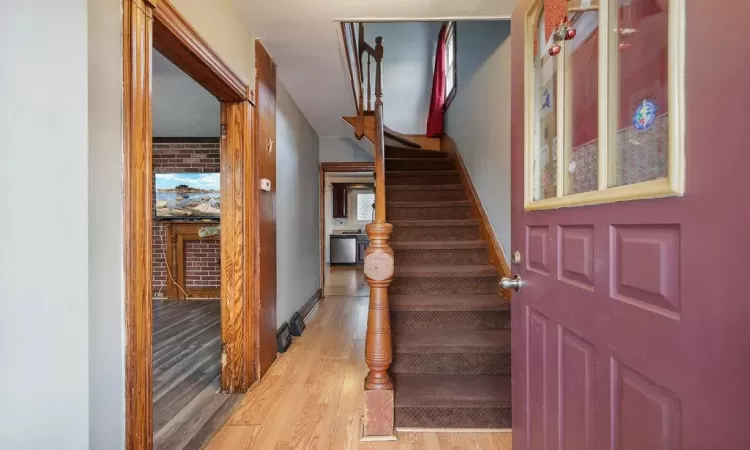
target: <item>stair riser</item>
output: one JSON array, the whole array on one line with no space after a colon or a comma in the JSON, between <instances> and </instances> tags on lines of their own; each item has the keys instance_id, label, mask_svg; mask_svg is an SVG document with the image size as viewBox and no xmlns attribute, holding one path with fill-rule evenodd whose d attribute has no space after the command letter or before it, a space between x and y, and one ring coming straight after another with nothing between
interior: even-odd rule
<instances>
[{"instance_id":1,"label":"stair riser","mask_svg":"<svg viewBox=\"0 0 750 450\"><path fill-rule=\"evenodd\" d=\"M470 206L459 206L437 207L433 206L425 207L400 207L388 206L387 213L388 220L451 220L470 219L472 216L472 211Z\"/></svg>"},{"instance_id":2,"label":"stair riser","mask_svg":"<svg viewBox=\"0 0 750 450\"><path fill-rule=\"evenodd\" d=\"M386 185L435 185L456 184L460 184L460 178L457 174L455 175L390 175L386 174Z\"/></svg>"},{"instance_id":3,"label":"stair riser","mask_svg":"<svg viewBox=\"0 0 750 450\"><path fill-rule=\"evenodd\" d=\"M396 295L402 294L407 295L430 294L452 295L463 294L491 294L498 293L498 280L497 276L477 277L395 277L389 288L389 294Z\"/></svg>"},{"instance_id":4,"label":"stair riser","mask_svg":"<svg viewBox=\"0 0 750 450\"><path fill-rule=\"evenodd\" d=\"M393 361L390 367L391 374L439 374L444 375L448 374L463 375L510 375L510 366L511 360L509 352L505 353L403 353L395 352L393 356Z\"/></svg>"},{"instance_id":5,"label":"stair riser","mask_svg":"<svg viewBox=\"0 0 750 450\"><path fill-rule=\"evenodd\" d=\"M425 160L424 162L417 159L412 161L394 160L386 160L386 171L393 170L399 171L404 170L455 170L455 164L453 160L439 161Z\"/></svg>"},{"instance_id":6,"label":"stair riser","mask_svg":"<svg viewBox=\"0 0 750 450\"><path fill-rule=\"evenodd\" d=\"M413 202L436 201L458 201L467 200L467 197L463 189L437 190L432 189L418 190L390 190L386 189L386 198L387 202Z\"/></svg>"},{"instance_id":7,"label":"stair riser","mask_svg":"<svg viewBox=\"0 0 750 450\"><path fill-rule=\"evenodd\" d=\"M391 241L442 241L473 240L480 238L480 234L479 227L475 225L467 226L424 227L408 226L400 226L396 225L391 236Z\"/></svg>"},{"instance_id":8,"label":"stair riser","mask_svg":"<svg viewBox=\"0 0 750 450\"><path fill-rule=\"evenodd\" d=\"M385 153L386 159L391 158L426 158L447 157L450 156L446 153L436 151L418 150L400 149L386 148Z\"/></svg>"},{"instance_id":9,"label":"stair riser","mask_svg":"<svg viewBox=\"0 0 750 450\"><path fill-rule=\"evenodd\" d=\"M455 408L401 407L397 406L394 411L395 427L423 428L462 428L466 429L487 428L511 428L511 409L510 405L506 407L466 408Z\"/></svg>"},{"instance_id":10,"label":"stair riser","mask_svg":"<svg viewBox=\"0 0 750 450\"><path fill-rule=\"evenodd\" d=\"M391 330L430 330L434 329L451 330L498 330L510 328L510 311L397 311L391 310Z\"/></svg>"},{"instance_id":11,"label":"stair riser","mask_svg":"<svg viewBox=\"0 0 750 450\"><path fill-rule=\"evenodd\" d=\"M489 263L489 257L487 248L476 248L472 249L394 249L394 259L396 264L402 266L435 265L481 265Z\"/></svg>"}]
</instances>

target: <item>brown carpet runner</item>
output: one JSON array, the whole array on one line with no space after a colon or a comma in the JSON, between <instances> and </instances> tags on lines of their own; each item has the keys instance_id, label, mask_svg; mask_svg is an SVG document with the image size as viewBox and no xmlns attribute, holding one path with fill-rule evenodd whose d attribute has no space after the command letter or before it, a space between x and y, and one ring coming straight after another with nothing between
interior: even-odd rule
<instances>
[{"instance_id":1,"label":"brown carpet runner","mask_svg":"<svg viewBox=\"0 0 750 450\"><path fill-rule=\"evenodd\" d=\"M388 221L395 227L390 242L395 254L395 276L389 290L390 296L392 338L394 354L391 370L395 383L395 419L397 427L434 428L511 428L510 351L510 306L498 293L498 277L495 267L489 264L488 243L482 239L478 221L472 218L471 204L461 183L456 163L448 154L388 146L386 153L387 207Z\"/></svg>"}]
</instances>

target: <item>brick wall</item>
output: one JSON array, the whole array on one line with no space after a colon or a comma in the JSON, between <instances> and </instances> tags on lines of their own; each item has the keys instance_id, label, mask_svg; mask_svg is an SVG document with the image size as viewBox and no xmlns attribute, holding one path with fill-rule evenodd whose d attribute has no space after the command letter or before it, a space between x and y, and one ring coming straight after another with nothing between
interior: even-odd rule
<instances>
[{"instance_id":1,"label":"brick wall","mask_svg":"<svg viewBox=\"0 0 750 450\"><path fill-rule=\"evenodd\" d=\"M212 173L220 171L220 149L219 138L153 138L153 173ZM186 284L190 287L202 287L211 288L220 287L220 242L216 241L201 241L187 242L185 248L187 269ZM164 296L167 276L165 257L165 222L154 221L153 227L152 282L154 296Z\"/></svg>"}]
</instances>

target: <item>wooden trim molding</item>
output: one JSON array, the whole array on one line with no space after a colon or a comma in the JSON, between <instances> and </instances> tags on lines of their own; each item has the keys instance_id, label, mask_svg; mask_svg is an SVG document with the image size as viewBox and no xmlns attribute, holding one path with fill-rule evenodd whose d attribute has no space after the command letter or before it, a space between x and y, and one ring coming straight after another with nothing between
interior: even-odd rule
<instances>
[{"instance_id":1,"label":"wooden trim molding","mask_svg":"<svg viewBox=\"0 0 750 450\"><path fill-rule=\"evenodd\" d=\"M472 214L474 218L480 220L481 234L490 244L489 249L490 263L496 267L498 276L503 277L511 277L511 270L502 248L492 228L485 210L461 155L460 151L455 141L447 135L443 135L441 139L442 151L449 153L455 157L459 167L459 173L461 181L472 204ZM505 298L510 299L511 295L510 291L501 289L501 293Z\"/></svg>"},{"instance_id":2,"label":"wooden trim molding","mask_svg":"<svg viewBox=\"0 0 750 450\"><path fill-rule=\"evenodd\" d=\"M199 233L200 229L207 226L217 226L219 222L208 223L204 222L167 222L166 229L166 262L168 273L173 275L167 277L165 289L167 300L182 300L200 298L211 298L216 299L220 297L220 288L188 287L187 282L187 274L185 246L185 241L218 241L220 236L201 237Z\"/></svg>"},{"instance_id":3,"label":"wooden trim molding","mask_svg":"<svg viewBox=\"0 0 750 450\"><path fill-rule=\"evenodd\" d=\"M209 45L196 31L168 0L159 0L154 13L154 45L156 49L207 90L221 101L228 102L237 102L249 99L247 85Z\"/></svg>"},{"instance_id":4,"label":"wooden trim molding","mask_svg":"<svg viewBox=\"0 0 750 450\"><path fill-rule=\"evenodd\" d=\"M152 403L152 287L151 281L152 259L152 202L151 83L153 3L142 0L123 0L123 129L124 173L123 177L125 301L126 357L125 391L126 395L126 449L151 449L153 444Z\"/></svg>"},{"instance_id":5,"label":"wooden trim molding","mask_svg":"<svg viewBox=\"0 0 750 450\"><path fill-rule=\"evenodd\" d=\"M221 380L222 391L234 393L247 391L252 382L245 369L246 365L254 366L252 347L247 347L245 314L252 314L253 308L252 298L245 294L249 289L245 275L245 253L249 242L245 227L245 175L246 167L244 158L249 138L249 102L221 103L221 122L227 134L221 140L221 155L220 159L222 204L221 213L221 302L222 340L223 346Z\"/></svg>"},{"instance_id":6,"label":"wooden trim molding","mask_svg":"<svg viewBox=\"0 0 750 450\"><path fill-rule=\"evenodd\" d=\"M320 164L321 172L374 172L374 162L321 162Z\"/></svg>"},{"instance_id":7,"label":"wooden trim molding","mask_svg":"<svg viewBox=\"0 0 750 450\"><path fill-rule=\"evenodd\" d=\"M252 112L248 99L253 91L228 67L167 0L122 0L123 49L123 132L124 172L123 181L126 357L125 393L126 401L126 449L153 449L152 344L152 133L151 92L152 66L152 48L157 48L169 59L222 101L222 117L225 121L226 135L222 140L222 195L224 199L222 207L222 336L226 357L222 362L222 388L228 392L244 392L255 379L254 363L255 347L251 338L256 314L256 296L248 294L256 264L257 241L251 238L254 232L252 217L257 214L257 197L246 186L254 186L254 180L247 180L247 174L255 174L255 161L250 133Z\"/></svg>"}]
</instances>

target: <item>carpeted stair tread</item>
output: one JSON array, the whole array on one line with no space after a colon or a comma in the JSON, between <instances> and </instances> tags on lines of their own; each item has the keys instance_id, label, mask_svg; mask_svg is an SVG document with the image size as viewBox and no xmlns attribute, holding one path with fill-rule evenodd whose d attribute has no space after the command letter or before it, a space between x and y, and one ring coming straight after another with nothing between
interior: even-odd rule
<instances>
[{"instance_id":1,"label":"carpeted stair tread","mask_svg":"<svg viewBox=\"0 0 750 450\"><path fill-rule=\"evenodd\" d=\"M394 295L389 297L389 303L391 311L444 311L448 312L467 311L507 311L511 308L508 301L499 295L493 294L479 294L477 295L456 295L452 296L438 295Z\"/></svg>"},{"instance_id":2,"label":"carpeted stair tread","mask_svg":"<svg viewBox=\"0 0 750 450\"><path fill-rule=\"evenodd\" d=\"M450 408L465 408L510 407L511 403L511 381L509 375L444 375L401 374L394 376L395 392L395 407Z\"/></svg>"},{"instance_id":3,"label":"carpeted stair tread","mask_svg":"<svg viewBox=\"0 0 750 450\"><path fill-rule=\"evenodd\" d=\"M471 206L471 202L467 200L453 200L449 201L441 201L419 202L389 202L388 208L437 208L462 207Z\"/></svg>"},{"instance_id":4,"label":"carpeted stair tread","mask_svg":"<svg viewBox=\"0 0 750 450\"><path fill-rule=\"evenodd\" d=\"M449 266L398 266L397 261L394 270L394 276L403 278L416 277L458 277L497 276L497 269L491 265L471 265Z\"/></svg>"},{"instance_id":5,"label":"carpeted stair tread","mask_svg":"<svg viewBox=\"0 0 750 450\"><path fill-rule=\"evenodd\" d=\"M387 187L387 191L393 190L394 191L414 191L427 190L431 191L440 190L464 190L463 186L459 184L445 184L443 185L395 185Z\"/></svg>"},{"instance_id":6,"label":"carpeted stair tread","mask_svg":"<svg viewBox=\"0 0 750 450\"><path fill-rule=\"evenodd\" d=\"M459 240L455 241L394 241L389 243L394 250L399 249L412 249L435 250L468 249L484 249L488 248L487 242L480 240L476 240L464 241Z\"/></svg>"},{"instance_id":7,"label":"carpeted stair tread","mask_svg":"<svg viewBox=\"0 0 750 450\"><path fill-rule=\"evenodd\" d=\"M409 162L413 161L418 162L439 162L454 161L454 158L447 155L443 155L441 156L433 156L425 157L421 156L415 157L402 156L392 157L386 157L385 160L389 162L394 162L405 161Z\"/></svg>"},{"instance_id":8,"label":"carpeted stair tread","mask_svg":"<svg viewBox=\"0 0 750 450\"><path fill-rule=\"evenodd\" d=\"M453 226L457 227L468 226L478 226L480 222L476 219L456 219L452 220L397 220L389 221L395 229L397 227L448 227Z\"/></svg>"},{"instance_id":9,"label":"carpeted stair tread","mask_svg":"<svg viewBox=\"0 0 750 450\"><path fill-rule=\"evenodd\" d=\"M428 175L437 176L459 176L459 170L405 170L403 171L388 171L385 176L410 176L415 177Z\"/></svg>"},{"instance_id":10,"label":"carpeted stair tread","mask_svg":"<svg viewBox=\"0 0 750 450\"><path fill-rule=\"evenodd\" d=\"M456 353L460 354L469 353L510 353L510 330L392 330L393 353Z\"/></svg>"}]
</instances>

